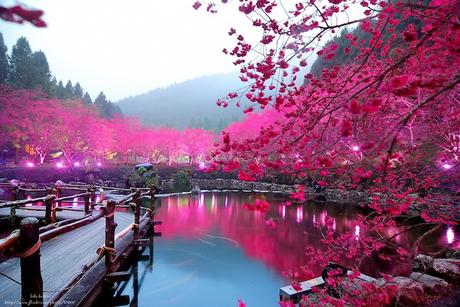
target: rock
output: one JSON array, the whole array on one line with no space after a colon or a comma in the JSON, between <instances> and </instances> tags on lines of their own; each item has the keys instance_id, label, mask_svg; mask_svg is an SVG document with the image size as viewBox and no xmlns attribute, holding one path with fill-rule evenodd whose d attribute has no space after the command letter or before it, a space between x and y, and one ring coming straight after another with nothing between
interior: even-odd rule
<instances>
[{"instance_id":1,"label":"rock","mask_svg":"<svg viewBox=\"0 0 460 307\"><path fill-rule=\"evenodd\" d=\"M388 282L383 279L377 279L376 284L380 287L385 287L394 285L398 287L398 291L399 292L395 293L395 297L399 303L399 305L408 306L416 306L421 304L424 300L424 290L422 284L407 277L398 276L391 279L393 280Z\"/></svg>"},{"instance_id":2,"label":"rock","mask_svg":"<svg viewBox=\"0 0 460 307\"><path fill-rule=\"evenodd\" d=\"M425 271L431 266L434 261L434 258L430 256L422 254L418 254L415 258L412 265L412 269L415 271Z\"/></svg>"},{"instance_id":3,"label":"rock","mask_svg":"<svg viewBox=\"0 0 460 307\"><path fill-rule=\"evenodd\" d=\"M452 250L449 250L446 254L447 258L460 259L460 249L456 249Z\"/></svg>"},{"instance_id":4,"label":"rock","mask_svg":"<svg viewBox=\"0 0 460 307\"><path fill-rule=\"evenodd\" d=\"M63 186L66 184L61 180L57 180L54 185L57 187Z\"/></svg>"},{"instance_id":5,"label":"rock","mask_svg":"<svg viewBox=\"0 0 460 307\"><path fill-rule=\"evenodd\" d=\"M436 296L441 296L449 292L451 286L443 279L426 274L421 273L417 272L414 272L408 277L416 281L422 285L425 292L428 294Z\"/></svg>"},{"instance_id":6,"label":"rock","mask_svg":"<svg viewBox=\"0 0 460 307\"><path fill-rule=\"evenodd\" d=\"M445 260L436 259L434 260L432 268L428 270L428 274L429 273L442 278L450 282L452 282L458 284L460 283L460 270L459 266L455 264Z\"/></svg>"},{"instance_id":7,"label":"rock","mask_svg":"<svg viewBox=\"0 0 460 307\"><path fill-rule=\"evenodd\" d=\"M458 264L452 263L456 260L450 261L447 259L435 259L426 255L418 254L415 259L412 267L414 271L425 272L429 274L443 279L449 282L460 284L460 267Z\"/></svg>"},{"instance_id":8,"label":"rock","mask_svg":"<svg viewBox=\"0 0 460 307\"><path fill-rule=\"evenodd\" d=\"M20 181L16 179L13 179L9 181L9 183L12 188L16 188L20 186L21 182Z\"/></svg>"}]
</instances>

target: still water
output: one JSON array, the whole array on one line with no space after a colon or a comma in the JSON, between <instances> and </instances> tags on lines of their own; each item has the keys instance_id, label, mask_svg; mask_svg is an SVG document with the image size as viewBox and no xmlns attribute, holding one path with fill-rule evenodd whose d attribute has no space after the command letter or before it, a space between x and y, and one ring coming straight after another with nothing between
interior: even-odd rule
<instances>
[{"instance_id":1,"label":"still water","mask_svg":"<svg viewBox=\"0 0 460 307\"><path fill-rule=\"evenodd\" d=\"M116 295L130 295L131 305L148 306L238 306L237 300L241 299L250 307L261 307L278 306L278 290L289 283L282 273L291 270L295 270L305 262L305 246L320 244L320 231L329 226L338 233L348 230L355 231L358 240L361 234L354 224L354 218L362 212L352 206L341 205L307 204L300 206L283 206L284 198L271 194L233 193L207 193L193 197L188 195L174 196L162 199L156 214L156 219L162 221L162 237L155 237L153 250L146 249L143 256L133 265L131 279L117 290ZM436 233L423 247L428 250L438 248L452 243L459 234L453 228L445 228ZM251 211L244 208L244 203L254 203L257 198L266 200L271 205L266 213ZM404 246L410 246L421 233L407 232L396 237L396 241ZM265 221L272 217L276 224L275 228L269 227ZM362 268L364 272L373 275L372 265L367 268ZM398 229L387 229L389 235L397 233ZM319 275L323 268L315 268Z\"/></svg>"}]
</instances>

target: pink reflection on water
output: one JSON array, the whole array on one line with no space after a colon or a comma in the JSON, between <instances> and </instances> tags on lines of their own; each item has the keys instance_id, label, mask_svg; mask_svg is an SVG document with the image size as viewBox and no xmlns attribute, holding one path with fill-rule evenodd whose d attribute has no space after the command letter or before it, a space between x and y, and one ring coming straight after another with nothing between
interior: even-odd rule
<instances>
[{"instance_id":1,"label":"pink reflection on water","mask_svg":"<svg viewBox=\"0 0 460 307\"><path fill-rule=\"evenodd\" d=\"M279 206L279 212L282 219L285 219L286 213L286 207L282 205L283 206Z\"/></svg>"},{"instance_id":2,"label":"pink reflection on water","mask_svg":"<svg viewBox=\"0 0 460 307\"><path fill-rule=\"evenodd\" d=\"M161 229L163 235L161 240L169 240L179 237L190 242L197 241L194 245L198 249L202 248L200 239L206 239L207 235L223 237L236 241L244 252L245 256L259 260L279 273L297 269L306 263L305 254L305 246L320 246L322 237L319 227L331 228L339 235L347 231L352 240L359 240L361 236L365 237L366 233L360 227L355 219L356 212L348 208L317 206L283 206L281 201L267 197L270 207L267 212L249 211L243 208L243 203L255 201L252 195L243 196L236 194L210 194L202 193L197 198L185 196L162 199L162 206L157 213L157 218L163 222ZM411 245L418 237L417 233L412 234L408 233L395 241L401 241L401 245ZM444 242L453 242L455 237L453 228L442 234L443 240L435 239ZM272 218L276 221L276 229L267 227L266 220ZM385 231L385 236L389 237L397 233L398 227ZM377 271L375 265L369 265L370 270ZM342 264L346 265L348 260L344 259ZM322 267L316 273L321 274ZM313 225L317 223L325 225Z\"/></svg>"},{"instance_id":3,"label":"pink reflection on water","mask_svg":"<svg viewBox=\"0 0 460 307\"><path fill-rule=\"evenodd\" d=\"M453 229L450 227L448 227L446 233L446 240L448 244L452 244L455 240L455 235Z\"/></svg>"},{"instance_id":4,"label":"pink reflection on water","mask_svg":"<svg viewBox=\"0 0 460 307\"><path fill-rule=\"evenodd\" d=\"M303 220L303 210L302 210L303 208L299 206L298 208L297 206L296 215L296 221L297 223L301 223Z\"/></svg>"},{"instance_id":5,"label":"pink reflection on water","mask_svg":"<svg viewBox=\"0 0 460 307\"><path fill-rule=\"evenodd\" d=\"M199 204L198 202L199 209L203 209L204 207L205 201L205 197L204 193L201 193L200 195Z\"/></svg>"},{"instance_id":6,"label":"pink reflection on water","mask_svg":"<svg viewBox=\"0 0 460 307\"><path fill-rule=\"evenodd\" d=\"M326 221L327 213L328 212L324 211L320 213L320 221L321 225L326 225Z\"/></svg>"}]
</instances>

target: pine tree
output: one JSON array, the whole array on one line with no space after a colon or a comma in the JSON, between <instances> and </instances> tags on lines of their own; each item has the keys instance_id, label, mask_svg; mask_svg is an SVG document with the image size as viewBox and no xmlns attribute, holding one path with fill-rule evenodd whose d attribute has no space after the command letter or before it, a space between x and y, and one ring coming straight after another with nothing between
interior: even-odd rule
<instances>
[{"instance_id":1,"label":"pine tree","mask_svg":"<svg viewBox=\"0 0 460 307\"><path fill-rule=\"evenodd\" d=\"M22 37L17 40L17 43L13 46L11 56L11 67L10 82L14 85L19 88L33 88L32 76L30 68L31 66L31 58L32 52L28 40L24 37Z\"/></svg>"},{"instance_id":2,"label":"pine tree","mask_svg":"<svg viewBox=\"0 0 460 307\"><path fill-rule=\"evenodd\" d=\"M87 93L89 92L86 92L83 97L83 102L87 105L91 105L93 103L91 98L89 94Z\"/></svg>"},{"instance_id":3,"label":"pine tree","mask_svg":"<svg viewBox=\"0 0 460 307\"><path fill-rule=\"evenodd\" d=\"M51 81L50 82L48 93L48 96L51 98L56 98L58 94L58 86L56 78L57 77L53 77Z\"/></svg>"},{"instance_id":4,"label":"pine tree","mask_svg":"<svg viewBox=\"0 0 460 307\"><path fill-rule=\"evenodd\" d=\"M64 99L73 99L74 97L73 86L71 81L69 79L65 87L64 95Z\"/></svg>"},{"instance_id":5,"label":"pine tree","mask_svg":"<svg viewBox=\"0 0 460 307\"><path fill-rule=\"evenodd\" d=\"M65 97L65 89L63 85L62 81L59 81L57 88L57 90L56 97L60 99L64 99Z\"/></svg>"},{"instance_id":6,"label":"pine tree","mask_svg":"<svg viewBox=\"0 0 460 307\"><path fill-rule=\"evenodd\" d=\"M79 83L78 81L73 88L73 93L75 98L79 99L83 97L83 89Z\"/></svg>"},{"instance_id":7,"label":"pine tree","mask_svg":"<svg viewBox=\"0 0 460 307\"><path fill-rule=\"evenodd\" d=\"M107 103L106 97L104 93L101 91L97 97L94 102L96 106L101 107L105 104Z\"/></svg>"},{"instance_id":8,"label":"pine tree","mask_svg":"<svg viewBox=\"0 0 460 307\"><path fill-rule=\"evenodd\" d=\"M49 94L50 92L50 81L51 75L48 62L45 54L41 51L37 51L31 55L30 64L29 70L31 75L31 88L40 88L44 91Z\"/></svg>"},{"instance_id":9,"label":"pine tree","mask_svg":"<svg viewBox=\"0 0 460 307\"><path fill-rule=\"evenodd\" d=\"M114 115L122 113L120 107L108 101L104 93L100 92L94 103L98 107L101 117L108 118L112 118Z\"/></svg>"},{"instance_id":10,"label":"pine tree","mask_svg":"<svg viewBox=\"0 0 460 307\"><path fill-rule=\"evenodd\" d=\"M5 83L8 79L9 72L10 68L9 61L8 62L7 48L5 44L4 45L4 41L2 33L0 33L0 83Z\"/></svg>"}]
</instances>

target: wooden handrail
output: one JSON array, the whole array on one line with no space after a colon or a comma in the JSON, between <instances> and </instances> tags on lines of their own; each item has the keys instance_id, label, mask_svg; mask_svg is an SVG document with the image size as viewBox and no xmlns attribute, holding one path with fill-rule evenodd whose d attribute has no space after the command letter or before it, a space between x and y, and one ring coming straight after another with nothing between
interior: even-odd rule
<instances>
[{"instance_id":1,"label":"wooden handrail","mask_svg":"<svg viewBox=\"0 0 460 307\"><path fill-rule=\"evenodd\" d=\"M87 192L83 193L67 196L62 197L58 198L55 199L56 202L61 202L67 200L73 199L74 198L83 197L88 195L92 195L91 194L90 192Z\"/></svg>"},{"instance_id":2,"label":"wooden handrail","mask_svg":"<svg viewBox=\"0 0 460 307\"><path fill-rule=\"evenodd\" d=\"M14 246L17 244L20 238L20 234L18 230L14 230L11 234L6 237L2 239L0 239L0 251L4 251L4 250Z\"/></svg>"},{"instance_id":3,"label":"wooden handrail","mask_svg":"<svg viewBox=\"0 0 460 307\"><path fill-rule=\"evenodd\" d=\"M56 196L52 195L48 195L43 197L32 199L28 199L12 201L0 204L0 208L14 207L23 206L30 203L44 202L47 200L54 200Z\"/></svg>"},{"instance_id":4,"label":"wooden handrail","mask_svg":"<svg viewBox=\"0 0 460 307\"><path fill-rule=\"evenodd\" d=\"M21 191L28 192L46 192L49 190L46 188L27 188L19 187L17 188Z\"/></svg>"},{"instance_id":5,"label":"wooden handrail","mask_svg":"<svg viewBox=\"0 0 460 307\"><path fill-rule=\"evenodd\" d=\"M137 193L138 195L138 192L135 192L131 193L117 200L116 203L119 204L127 201L132 199Z\"/></svg>"},{"instance_id":6,"label":"wooden handrail","mask_svg":"<svg viewBox=\"0 0 460 307\"><path fill-rule=\"evenodd\" d=\"M122 238L123 237L133 229L134 225L135 224L131 224L125 228L115 235L115 241L116 241Z\"/></svg>"}]
</instances>

